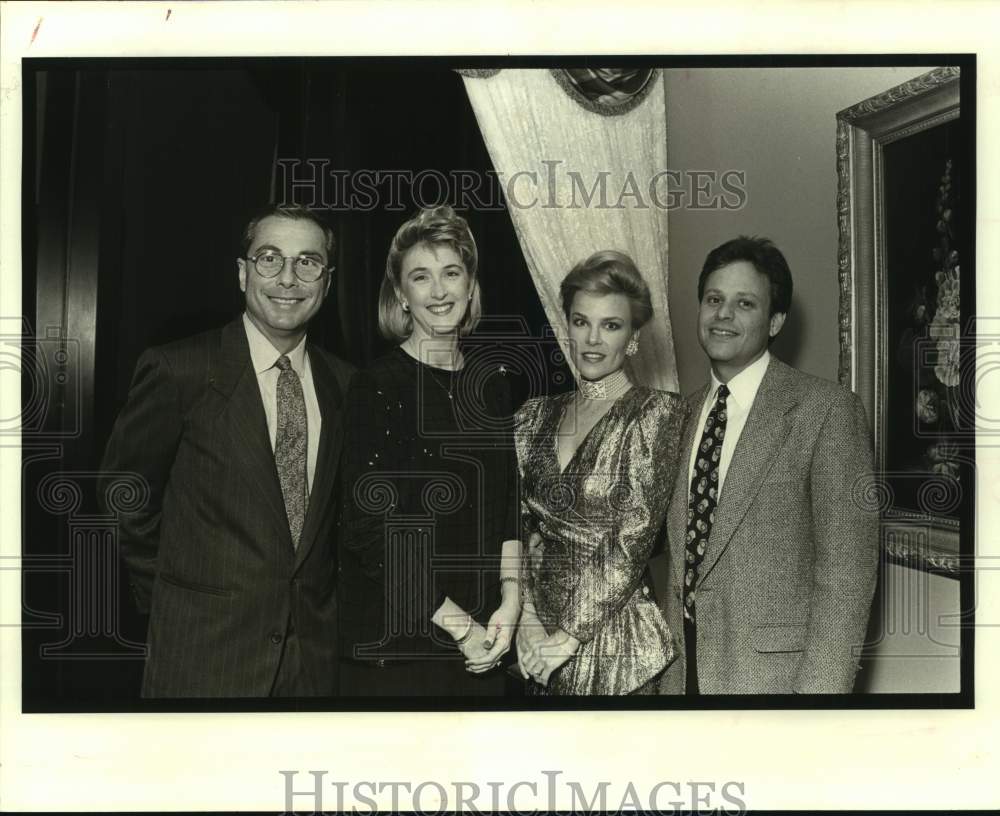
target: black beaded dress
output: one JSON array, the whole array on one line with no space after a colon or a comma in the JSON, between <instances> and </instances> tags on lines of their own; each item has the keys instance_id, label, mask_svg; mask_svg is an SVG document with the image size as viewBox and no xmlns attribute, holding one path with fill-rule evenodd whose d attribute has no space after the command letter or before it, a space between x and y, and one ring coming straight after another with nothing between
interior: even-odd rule
<instances>
[{"instance_id":1,"label":"black beaded dress","mask_svg":"<svg viewBox=\"0 0 1000 816\"><path fill-rule=\"evenodd\" d=\"M517 538L516 461L513 448L509 388L503 368L475 365L475 356L466 355L466 368L457 372L424 365L398 347L357 375L346 399L344 456L341 471L339 542L339 646L342 695L498 695L504 693L505 677L501 668L480 676L468 673L454 640L430 620L447 596L484 625L500 603L499 558L503 541Z\"/></svg>"}]
</instances>

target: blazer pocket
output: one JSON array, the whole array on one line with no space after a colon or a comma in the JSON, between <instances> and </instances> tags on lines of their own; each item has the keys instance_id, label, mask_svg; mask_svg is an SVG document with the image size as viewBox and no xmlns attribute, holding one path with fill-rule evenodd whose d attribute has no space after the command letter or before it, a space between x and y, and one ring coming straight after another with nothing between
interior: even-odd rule
<instances>
[{"instance_id":1,"label":"blazer pocket","mask_svg":"<svg viewBox=\"0 0 1000 816\"><path fill-rule=\"evenodd\" d=\"M803 650L805 642L806 626L802 625L769 625L757 627L753 632L752 637L753 645L756 651L764 653L798 652Z\"/></svg>"},{"instance_id":2,"label":"blazer pocket","mask_svg":"<svg viewBox=\"0 0 1000 816\"><path fill-rule=\"evenodd\" d=\"M166 574L161 573L157 578L165 583L184 590L223 597L232 597L234 593L230 590L180 579Z\"/></svg>"}]
</instances>

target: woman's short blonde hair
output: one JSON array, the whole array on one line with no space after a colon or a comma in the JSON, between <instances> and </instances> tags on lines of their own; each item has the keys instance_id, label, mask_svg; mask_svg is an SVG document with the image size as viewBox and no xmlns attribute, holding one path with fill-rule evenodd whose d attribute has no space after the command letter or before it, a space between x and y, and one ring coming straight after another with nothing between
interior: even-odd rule
<instances>
[{"instance_id":1,"label":"woman's short blonde hair","mask_svg":"<svg viewBox=\"0 0 1000 816\"><path fill-rule=\"evenodd\" d=\"M449 205L421 210L398 229L391 243L379 294L378 313L379 330L386 339L402 342L410 336L413 330L412 316L402 308L400 300L402 259L408 251L419 244L450 247L460 256L470 277L471 299L464 318L458 329L460 337L473 332L481 316L481 299L477 276L478 264L478 253L475 241L465 219L457 215Z\"/></svg>"},{"instance_id":2,"label":"woman's short blonde hair","mask_svg":"<svg viewBox=\"0 0 1000 816\"><path fill-rule=\"evenodd\" d=\"M595 253L586 259L576 264L563 280L560 287L560 294L564 314L568 321L576 294L581 291L597 295L622 294L629 300L632 329L637 330L647 323L653 315L653 307L649 288L635 264L628 255L614 250L603 250Z\"/></svg>"}]
</instances>

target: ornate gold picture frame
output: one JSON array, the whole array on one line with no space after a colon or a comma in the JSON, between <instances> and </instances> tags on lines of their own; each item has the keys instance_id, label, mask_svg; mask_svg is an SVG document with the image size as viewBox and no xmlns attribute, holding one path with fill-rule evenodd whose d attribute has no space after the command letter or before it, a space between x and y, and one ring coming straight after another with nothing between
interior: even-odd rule
<instances>
[{"instance_id":1,"label":"ornate gold picture frame","mask_svg":"<svg viewBox=\"0 0 1000 816\"><path fill-rule=\"evenodd\" d=\"M954 575L958 574L960 517L970 497L962 490L971 488L974 438L968 434L962 414L963 398L974 386L961 370L961 265L971 252L972 197L967 192L973 175L962 130L958 68L944 66L838 112L837 149L840 299L840 381L862 396L874 431L878 487L868 499L877 502L883 518L883 545L889 559L912 566Z\"/></svg>"}]
</instances>

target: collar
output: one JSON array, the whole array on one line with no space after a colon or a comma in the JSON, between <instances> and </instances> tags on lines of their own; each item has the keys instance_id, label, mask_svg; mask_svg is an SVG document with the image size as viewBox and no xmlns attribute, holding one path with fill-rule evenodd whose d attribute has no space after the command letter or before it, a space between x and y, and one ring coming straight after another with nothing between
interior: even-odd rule
<instances>
[{"instance_id":1,"label":"collar","mask_svg":"<svg viewBox=\"0 0 1000 816\"><path fill-rule=\"evenodd\" d=\"M243 322L247 337L252 363L255 371L259 376L274 366L281 354L244 313ZM287 354L293 369L300 377L304 377L305 355L305 344L306 340L305 335L298 345Z\"/></svg>"},{"instance_id":2,"label":"collar","mask_svg":"<svg viewBox=\"0 0 1000 816\"><path fill-rule=\"evenodd\" d=\"M764 354L757 360L732 377L727 384L730 395L727 401L734 400L738 405L746 407L752 404L772 358L769 351L765 350ZM711 379L709 399L714 401L719 387L722 383L711 370Z\"/></svg>"}]
</instances>

